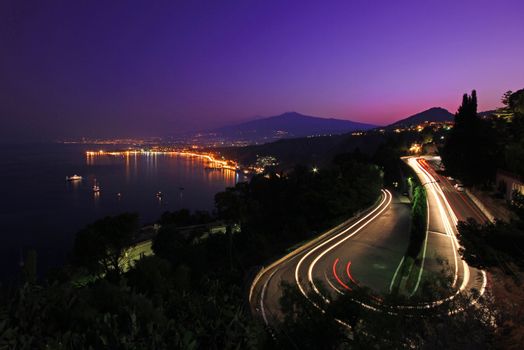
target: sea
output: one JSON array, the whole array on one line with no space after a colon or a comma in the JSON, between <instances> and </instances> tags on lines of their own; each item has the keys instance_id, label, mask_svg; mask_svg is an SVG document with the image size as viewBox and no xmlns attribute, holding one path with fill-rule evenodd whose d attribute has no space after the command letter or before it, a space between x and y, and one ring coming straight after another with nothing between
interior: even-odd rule
<instances>
[{"instance_id":1,"label":"sea","mask_svg":"<svg viewBox=\"0 0 524 350\"><path fill-rule=\"evenodd\" d=\"M1 145L0 153L0 284L18 279L21 261L30 249L37 251L37 265L39 276L43 275L52 268L61 266L68 258L73 246L75 234L88 224L105 216L128 212L138 212L143 225L154 223L164 212L182 209L214 211L214 195L239 181L243 181L242 176L231 170L213 170L206 168L206 159L169 154L144 154L114 155L102 154L88 155L87 151L113 151L127 149L125 145L53 144ZM66 176L81 175L81 181L66 181ZM92 190L95 184L101 188L98 194Z\"/></svg>"}]
</instances>

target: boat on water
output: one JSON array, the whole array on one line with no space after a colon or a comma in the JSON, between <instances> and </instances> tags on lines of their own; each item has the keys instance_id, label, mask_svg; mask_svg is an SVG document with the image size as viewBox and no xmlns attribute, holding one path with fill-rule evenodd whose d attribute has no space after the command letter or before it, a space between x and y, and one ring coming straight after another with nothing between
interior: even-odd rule
<instances>
[{"instance_id":1,"label":"boat on water","mask_svg":"<svg viewBox=\"0 0 524 350\"><path fill-rule=\"evenodd\" d=\"M99 187L98 183L96 179L94 180L93 191L95 193L99 193L100 191L100 185Z\"/></svg>"},{"instance_id":2,"label":"boat on water","mask_svg":"<svg viewBox=\"0 0 524 350\"><path fill-rule=\"evenodd\" d=\"M74 174L73 176L66 176L66 181L75 181L82 180L82 176Z\"/></svg>"},{"instance_id":3,"label":"boat on water","mask_svg":"<svg viewBox=\"0 0 524 350\"><path fill-rule=\"evenodd\" d=\"M158 198L162 198L163 197L163 193L159 191L159 192L156 193L156 195Z\"/></svg>"}]
</instances>

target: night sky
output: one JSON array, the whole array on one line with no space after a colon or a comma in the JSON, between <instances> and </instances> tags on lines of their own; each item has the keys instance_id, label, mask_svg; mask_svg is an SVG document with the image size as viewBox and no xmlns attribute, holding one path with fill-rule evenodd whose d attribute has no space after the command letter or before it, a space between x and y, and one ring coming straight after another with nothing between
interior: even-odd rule
<instances>
[{"instance_id":1,"label":"night sky","mask_svg":"<svg viewBox=\"0 0 524 350\"><path fill-rule=\"evenodd\" d=\"M0 1L0 140L93 136L140 136L163 135L218 126L259 116L269 116L291 111L312 115L384 124L434 106L440 106L455 112L464 92L477 88L481 111L498 106L503 91L524 88L524 20L524 1L419 1L267 1L196 1L35 1Z\"/></svg>"}]
</instances>

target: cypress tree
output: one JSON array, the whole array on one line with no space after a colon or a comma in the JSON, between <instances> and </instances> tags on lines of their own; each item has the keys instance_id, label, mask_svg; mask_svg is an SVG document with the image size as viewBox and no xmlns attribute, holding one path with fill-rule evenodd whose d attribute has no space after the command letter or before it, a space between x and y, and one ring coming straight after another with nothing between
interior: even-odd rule
<instances>
[{"instance_id":1,"label":"cypress tree","mask_svg":"<svg viewBox=\"0 0 524 350\"><path fill-rule=\"evenodd\" d=\"M472 90L471 99L471 116L477 116L477 108L478 106L477 101L477 97L476 90Z\"/></svg>"},{"instance_id":2,"label":"cypress tree","mask_svg":"<svg viewBox=\"0 0 524 350\"><path fill-rule=\"evenodd\" d=\"M479 151L482 146L480 141L481 137L481 122L477 114L477 108L478 104L476 91L474 89L470 95L464 94L462 100L462 104L458 109L455 115L455 125L447 139L447 141L441 153L447 169L457 177L462 179L466 182L473 183L477 182L479 175L482 171L482 164L479 164L479 159L478 155Z\"/></svg>"}]
</instances>

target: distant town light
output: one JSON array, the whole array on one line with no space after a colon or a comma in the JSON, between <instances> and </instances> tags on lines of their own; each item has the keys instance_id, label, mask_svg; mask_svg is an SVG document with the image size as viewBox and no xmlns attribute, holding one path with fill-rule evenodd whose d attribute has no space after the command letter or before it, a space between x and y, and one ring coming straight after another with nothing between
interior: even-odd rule
<instances>
[{"instance_id":1,"label":"distant town light","mask_svg":"<svg viewBox=\"0 0 524 350\"><path fill-rule=\"evenodd\" d=\"M422 151L422 146L420 144L414 143L413 143L409 149L410 152L415 154L420 153L421 149Z\"/></svg>"},{"instance_id":2,"label":"distant town light","mask_svg":"<svg viewBox=\"0 0 524 350\"><path fill-rule=\"evenodd\" d=\"M312 173L318 173L318 168L317 167L313 167L312 171L314 172Z\"/></svg>"}]
</instances>

